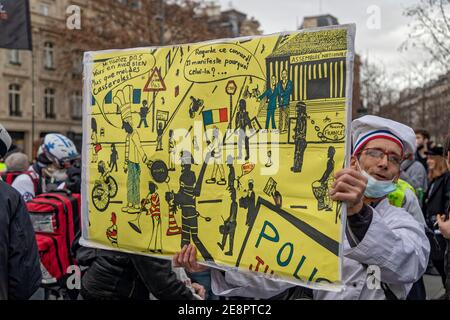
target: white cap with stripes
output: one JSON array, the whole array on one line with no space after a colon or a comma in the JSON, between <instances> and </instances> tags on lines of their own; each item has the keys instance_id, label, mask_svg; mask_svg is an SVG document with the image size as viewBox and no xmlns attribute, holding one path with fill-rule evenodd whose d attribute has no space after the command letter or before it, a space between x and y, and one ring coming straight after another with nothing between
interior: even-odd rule
<instances>
[{"instance_id":1,"label":"white cap with stripes","mask_svg":"<svg viewBox=\"0 0 450 320\"><path fill-rule=\"evenodd\" d=\"M366 143L372 140L380 138L390 140L398 144L402 149L404 155L413 154L416 150L416 145L415 134L412 128L401 123L388 119L376 116L368 115L357 119L352 122L352 130L353 148L352 155L358 154Z\"/></svg>"}]
</instances>

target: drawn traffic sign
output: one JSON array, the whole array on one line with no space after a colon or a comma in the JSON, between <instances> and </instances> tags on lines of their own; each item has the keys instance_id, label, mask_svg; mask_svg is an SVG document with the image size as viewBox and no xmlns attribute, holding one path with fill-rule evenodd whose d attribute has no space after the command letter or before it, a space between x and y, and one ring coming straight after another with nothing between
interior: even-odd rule
<instances>
[{"instance_id":1,"label":"drawn traffic sign","mask_svg":"<svg viewBox=\"0 0 450 320\"><path fill-rule=\"evenodd\" d=\"M234 95L237 89L237 86L234 80L229 80L227 84L225 89L226 93L230 95Z\"/></svg>"},{"instance_id":2,"label":"drawn traffic sign","mask_svg":"<svg viewBox=\"0 0 450 320\"><path fill-rule=\"evenodd\" d=\"M143 90L145 92L151 92L164 91L166 90L166 86L162 77L161 74L160 68L156 67L152 69L151 74Z\"/></svg>"}]
</instances>

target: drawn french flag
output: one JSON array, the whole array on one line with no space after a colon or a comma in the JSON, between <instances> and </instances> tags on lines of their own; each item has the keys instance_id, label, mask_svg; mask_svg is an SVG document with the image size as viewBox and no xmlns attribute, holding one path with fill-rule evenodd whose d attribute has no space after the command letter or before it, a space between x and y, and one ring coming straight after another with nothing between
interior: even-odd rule
<instances>
[{"instance_id":1,"label":"drawn french flag","mask_svg":"<svg viewBox=\"0 0 450 320\"><path fill-rule=\"evenodd\" d=\"M207 110L202 112L204 126L210 125L212 124L219 123L228 122L228 109L226 108L218 108L220 109L215 109Z\"/></svg>"}]
</instances>

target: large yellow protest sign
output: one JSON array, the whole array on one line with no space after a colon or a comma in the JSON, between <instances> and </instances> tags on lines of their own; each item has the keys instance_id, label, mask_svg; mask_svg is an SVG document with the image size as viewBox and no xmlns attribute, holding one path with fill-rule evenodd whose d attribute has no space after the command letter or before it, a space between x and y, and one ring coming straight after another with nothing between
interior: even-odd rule
<instances>
[{"instance_id":1,"label":"large yellow protest sign","mask_svg":"<svg viewBox=\"0 0 450 320\"><path fill-rule=\"evenodd\" d=\"M347 140L349 128L352 82L354 26L337 26L264 36L223 40L185 45L91 52L85 53L83 183L82 195L83 227L83 245L169 258L186 244L194 243L198 250L198 259L207 264L325 289L337 288L342 283L340 270L343 212L341 204L330 200L329 191L333 182L333 173L343 167L348 148Z\"/></svg>"}]
</instances>

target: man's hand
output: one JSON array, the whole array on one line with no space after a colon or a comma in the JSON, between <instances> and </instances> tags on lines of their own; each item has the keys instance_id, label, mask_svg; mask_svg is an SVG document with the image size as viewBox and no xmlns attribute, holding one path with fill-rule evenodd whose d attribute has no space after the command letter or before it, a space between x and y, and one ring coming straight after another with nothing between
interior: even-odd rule
<instances>
[{"instance_id":1,"label":"man's hand","mask_svg":"<svg viewBox=\"0 0 450 320\"><path fill-rule=\"evenodd\" d=\"M192 287L197 295L201 297L204 301L205 300L205 296L206 292L204 287L201 285L197 283L191 283Z\"/></svg>"},{"instance_id":2,"label":"man's hand","mask_svg":"<svg viewBox=\"0 0 450 320\"><path fill-rule=\"evenodd\" d=\"M190 273L195 272L200 272L204 271L208 269L208 267L201 265L197 263L196 254L196 248L193 244L189 244L184 246L181 251L173 256L173 267L183 267L186 271Z\"/></svg>"},{"instance_id":3,"label":"man's hand","mask_svg":"<svg viewBox=\"0 0 450 320\"><path fill-rule=\"evenodd\" d=\"M334 177L335 177L335 182L333 183L333 187L330 193L331 199L335 201L343 201L347 203L348 207L347 216L351 216L357 213L361 210L363 206L363 202L364 192L366 188L367 182L367 178L363 176L360 172L354 168L347 168L337 172Z\"/></svg>"},{"instance_id":4,"label":"man's hand","mask_svg":"<svg viewBox=\"0 0 450 320\"><path fill-rule=\"evenodd\" d=\"M438 214L437 216L437 220L439 227L439 229L444 238L449 239L450 239L450 219L445 220L445 215L441 214L443 215Z\"/></svg>"}]
</instances>

